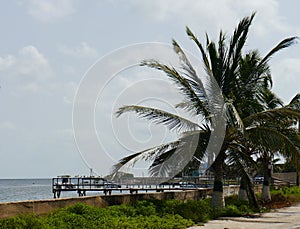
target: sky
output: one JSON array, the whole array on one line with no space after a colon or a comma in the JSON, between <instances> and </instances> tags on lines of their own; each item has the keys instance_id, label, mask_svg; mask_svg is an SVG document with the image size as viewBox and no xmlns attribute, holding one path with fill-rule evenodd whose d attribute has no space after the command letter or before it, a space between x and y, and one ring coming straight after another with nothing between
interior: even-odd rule
<instances>
[{"instance_id":1,"label":"sky","mask_svg":"<svg viewBox=\"0 0 300 229\"><path fill-rule=\"evenodd\" d=\"M88 175L91 167L96 174L103 176L111 172L111 166L122 157L131 153L172 139L175 135L164 128L155 126L137 119L132 115L116 118L115 113L120 106L127 104L138 104L154 106L173 111L173 104L181 99L174 87L163 75L135 65L120 69L119 63L128 63L136 55L152 58L152 54L160 51L143 47L134 51L135 44L146 44L150 42L158 44L170 44L173 38L193 56L199 56L198 50L185 34L185 26L189 26L201 41L205 42L205 32L215 41L221 28L229 37L239 20L255 11L256 15L249 34L246 50L258 49L262 56L284 38L292 36L300 36L300 17L297 11L300 7L299 0L247 0L243 1L229 0L185 0L147 0L143 1L133 0L118 1L114 0L91 1L69 0L16 0L8 1L0 0L0 27L1 31L0 46L0 102L1 106L0 119L0 178L46 178L64 174L77 175ZM270 62L274 91L286 103L299 92L300 78L300 43L277 54ZM81 88L94 67L98 67L94 87L89 91L96 93L93 117L89 117L90 122L85 119L75 120L78 114L73 108ZM92 128L97 142L89 138L91 133L76 129L79 121L82 126L93 123ZM112 75L105 75L103 69L108 66L117 71ZM89 140L83 147L79 136ZM79 113L86 114L84 108ZM126 55L121 51L124 46Z\"/></svg>"}]
</instances>

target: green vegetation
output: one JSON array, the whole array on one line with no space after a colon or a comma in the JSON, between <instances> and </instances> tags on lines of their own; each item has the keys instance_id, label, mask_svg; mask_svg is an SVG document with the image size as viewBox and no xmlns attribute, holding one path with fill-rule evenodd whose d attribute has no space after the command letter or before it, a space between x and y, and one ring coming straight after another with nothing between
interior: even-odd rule
<instances>
[{"instance_id":1,"label":"green vegetation","mask_svg":"<svg viewBox=\"0 0 300 229\"><path fill-rule=\"evenodd\" d=\"M72 206L60 209L48 215L43 216L29 215L22 215L6 219L0 220L0 228L28 228L32 229L37 228L41 229L60 228L148 228L186 228L193 225L203 223L221 216L239 216L253 212L245 203L238 201L236 196L227 199L228 204L225 209L212 210L210 206L210 199L195 201L189 201L185 202L177 200L155 200L139 201L131 205L126 205L112 206L105 208L99 208L86 205L79 203Z\"/></svg>"},{"instance_id":2,"label":"green vegetation","mask_svg":"<svg viewBox=\"0 0 300 229\"><path fill-rule=\"evenodd\" d=\"M298 186L294 186L292 187L284 187L277 190L271 190L272 199L273 198L277 197L277 201L278 203L278 199L286 200L286 202L291 203L296 202L300 202L300 187Z\"/></svg>"},{"instance_id":3,"label":"green vegetation","mask_svg":"<svg viewBox=\"0 0 300 229\"><path fill-rule=\"evenodd\" d=\"M0 220L0 228L23 228L33 229L35 228L42 229L61 228L65 229L72 228L155 228L186 228L198 224L202 224L210 220L226 216L231 217L242 216L252 214L258 211L249 207L248 202L239 200L237 196L236 195L225 198L226 208L211 209L211 199L205 199L197 201L161 200L150 200L138 201L130 205L124 205L112 206L105 208L99 208L79 203L72 206L60 209L48 215L39 216L31 214L18 216ZM300 187L284 187L280 189L271 191L272 201L266 205L262 204L259 212L267 211L272 208L288 206L293 202L300 202Z\"/></svg>"},{"instance_id":4,"label":"green vegetation","mask_svg":"<svg viewBox=\"0 0 300 229\"><path fill-rule=\"evenodd\" d=\"M185 219L178 215L167 214L162 217L156 213L155 207L151 203L147 205L140 202L138 206L127 206L123 205L117 206L113 206L106 208L99 208L81 204L76 204L70 207L64 208L46 216L24 215L2 220L0 222L0 228L28 228L32 229L36 228L40 229L61 228L108 228L106 229L115 228L185 228L194 224L192 220Z\"/></svg>"},{"instance_id":5,"label":"green vegetation","mask_svg":"<svg viewBox=\"0 0 300 229\"><path fill-rule=\"evenodd\" d=\"M124 205L112 206L105 208L94 207L79 203L72 206L60 209L48 215L39 216L31 214L27 215L21 215L14 217L0 220L0 228L19 228L42 229L61 228L65 229L72 228L129 228L171 228L186 228L198 224L202 224L210 220L226 216L231 217L242 216L252 214L257 212L257 210L250 208L247 202L239 200L236 195L225 198L226 208L211 209L210 199L205 199L197 201L161 200L148 200L138 201L130 205ZM267 211L271 208L278 207L288 206L293 202L300 202L300 187L285 187L280 189L271 191L272 201L266 205L261 205L260 212Z\"/></svg>"}]
</instances>

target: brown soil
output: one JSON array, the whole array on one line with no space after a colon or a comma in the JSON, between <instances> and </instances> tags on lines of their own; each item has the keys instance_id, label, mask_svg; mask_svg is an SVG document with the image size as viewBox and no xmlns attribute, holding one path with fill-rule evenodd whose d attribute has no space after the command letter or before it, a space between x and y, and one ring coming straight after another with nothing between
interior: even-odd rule
<instances>
[{"instance_id":1,"label":"brown soil","mask_svg":"<svg viewBox=\"0 0 300 229\"><path fill-rule=\"evenodd\" d=\"M292 205L292 202L287 198L279 194L278 195L274 195L272 196L272 200L270 202L266 203L260 203L263 208L272 209L276 209L286 207L288 207Z\"/></svg>"}]
</instances>

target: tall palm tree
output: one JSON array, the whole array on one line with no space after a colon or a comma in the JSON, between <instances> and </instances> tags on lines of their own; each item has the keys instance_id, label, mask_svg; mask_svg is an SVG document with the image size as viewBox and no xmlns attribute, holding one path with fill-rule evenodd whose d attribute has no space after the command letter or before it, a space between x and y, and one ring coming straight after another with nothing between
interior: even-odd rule
<instances>
[{"instance_id":1,"label":"tall palm tree","mask_svg":"<svg viewBox=\"0 0 300 229\"><path fill-rule=\"evenodd\" d=\"M204 122L196 123L174 114L150 107L146 107L133 105L121 107L117 112L117 117L127 112L135 112L142 118L152 121L157 124L162 124L168 127L172 130L176 129L181 135L177 140L130 155L122 159L114 168L114 173L124 166L129 164L133 164L139 159L154 160L149 169L150 173L155 176L169 174L174 169L166 162L174 156L179 167L183 168L186 164L181 164L182 155L191 159L195 153L198 158L203 158L205 154L210 153L205 149L211 136L212 131L216 128L214 119L216 114L211 110L209 106L213 101L210 94L206 92L212 90L215 85L211 81L216 81L222 93L225 102L222 108L216 111L221 112L224 111L224 117L226 124L225 137L219 153L217 155L211 167L214 172L214 185L212 201L212 207L224 207L223 188L223 164L227 156L228 149L237 147L237 137L245 135L245 126L242 118L261 110L262 102L260 101L263 87L270 82L270 75L264 73L268 70L267 63L271 56L280 50L286 48L294 43L295 37L288 38L282 41L263 58L258 62L251 72L243 74L239 71L243 54L242 50L246 42L249 29L255 14L241 20L234 32L228 44L225 36L221 30L217 45L206 36L206 44L205 48L188 27L186 30L187 34L195 43L199 49L208 78L211 79L205 88L199 77L183 51L176 41L173 41L173 46L181 61L182 65L181 71L167 65L158 62L154 60L144 61L141 65L156 69L165 73L176 85L179 90L184 96L184 100L176 106L189 112L196 116L200 116L204 118ZM248 99L247 101L242 98Z\"/></svg>"},{"instance_id":2,"label":"tall palm tree","mask_svg":"<svg viewBox=\"0 0 300 229\"><path fill-rule=\"evenodd\" d=\"M245 129L245 133L244 137L247 137L247 132L257 125L250 122L251 118L251 115L260 113L260 112L276 108L283 105L282 101L273 93L271 91L272 82L269 67L266 62L261 66L261 59L259 56L257 51L252 51L245 55L247 56L241 58L239 66L239 71L240 79L239 85L247 86L252 85L247 82L251 80L261 79L255 84L259 86L252 89L257 90L256 92L251 89L250 90L239 87L241 91L240 96L241 100L236 102L243 102L236 105L238 112L241 116ZM254 163L250 164L244 161L242 165L236 164L237 160L235 155L234 160L235 168L239 168L241 176L241 183L240 187L239 198L245 199L249 200L250 204L256 207L258 206L255 197L252 187L250 178L246 170L250 171L251 167L257 167ZM248 154L248 161L253 161L250 156L262 151L257 149L256 145L251 144L251 139L243 138L242 143L243 147L240 150L240 155ZM265 180L264 193L266 193L266 187L269 187L269 182L267 182L270 178L270 163L268 163L269 159L273 158L274 155L266 152L261 155L264 159L263 161L267 161L265 164L265 172L266 176ZM262 74L266 77L261 77ZM288 112L287 116L290 115ZM256 76L252 74L256 74Z\"/></svg>"},{"instance_id":3,"label":"tall palm tree","mask_svg":"<svg viewBox=\"0 0 300 229\"><path fill-rule=\"evenodd\" d=\"M258 156L262 162L264 174L264 179L262 193L262 201L267 202L271 200L270 189L270 184L272 168L272 160L276 154L278 154L289 158L297 164L300 154L299 148L300 142L299 134L297 130L297 120L300 116L300 94L297 94L287 106L276 107L282 104L275 96L269 93L267 98L269 110L267 110L251 115L247 121L251 120L250 123L251 128L249 128L249 138L256 150Z\"/></svg>"}]
</instances>

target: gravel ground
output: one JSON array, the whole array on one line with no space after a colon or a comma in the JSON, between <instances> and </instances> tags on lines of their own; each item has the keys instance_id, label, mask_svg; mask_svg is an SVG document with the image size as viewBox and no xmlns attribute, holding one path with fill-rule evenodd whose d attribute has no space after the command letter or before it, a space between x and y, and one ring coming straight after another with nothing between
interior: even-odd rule
<instances>
[{"instance_id":1,"label":"gravel ground","mask_svg":"<svg viewBox=\"0 0 300 229\"><path fill-rule=\"evenodd\" d=\"M264 213L253 218L239 217L232 217L224 218L217 220L210 221L203 226L196 226L188 228L190 229L263 229L267 228L276 229L293 229L300 228L300 204L292 206L274 210L274 211L268 213Z\"/></svg>"}]
</instances>

